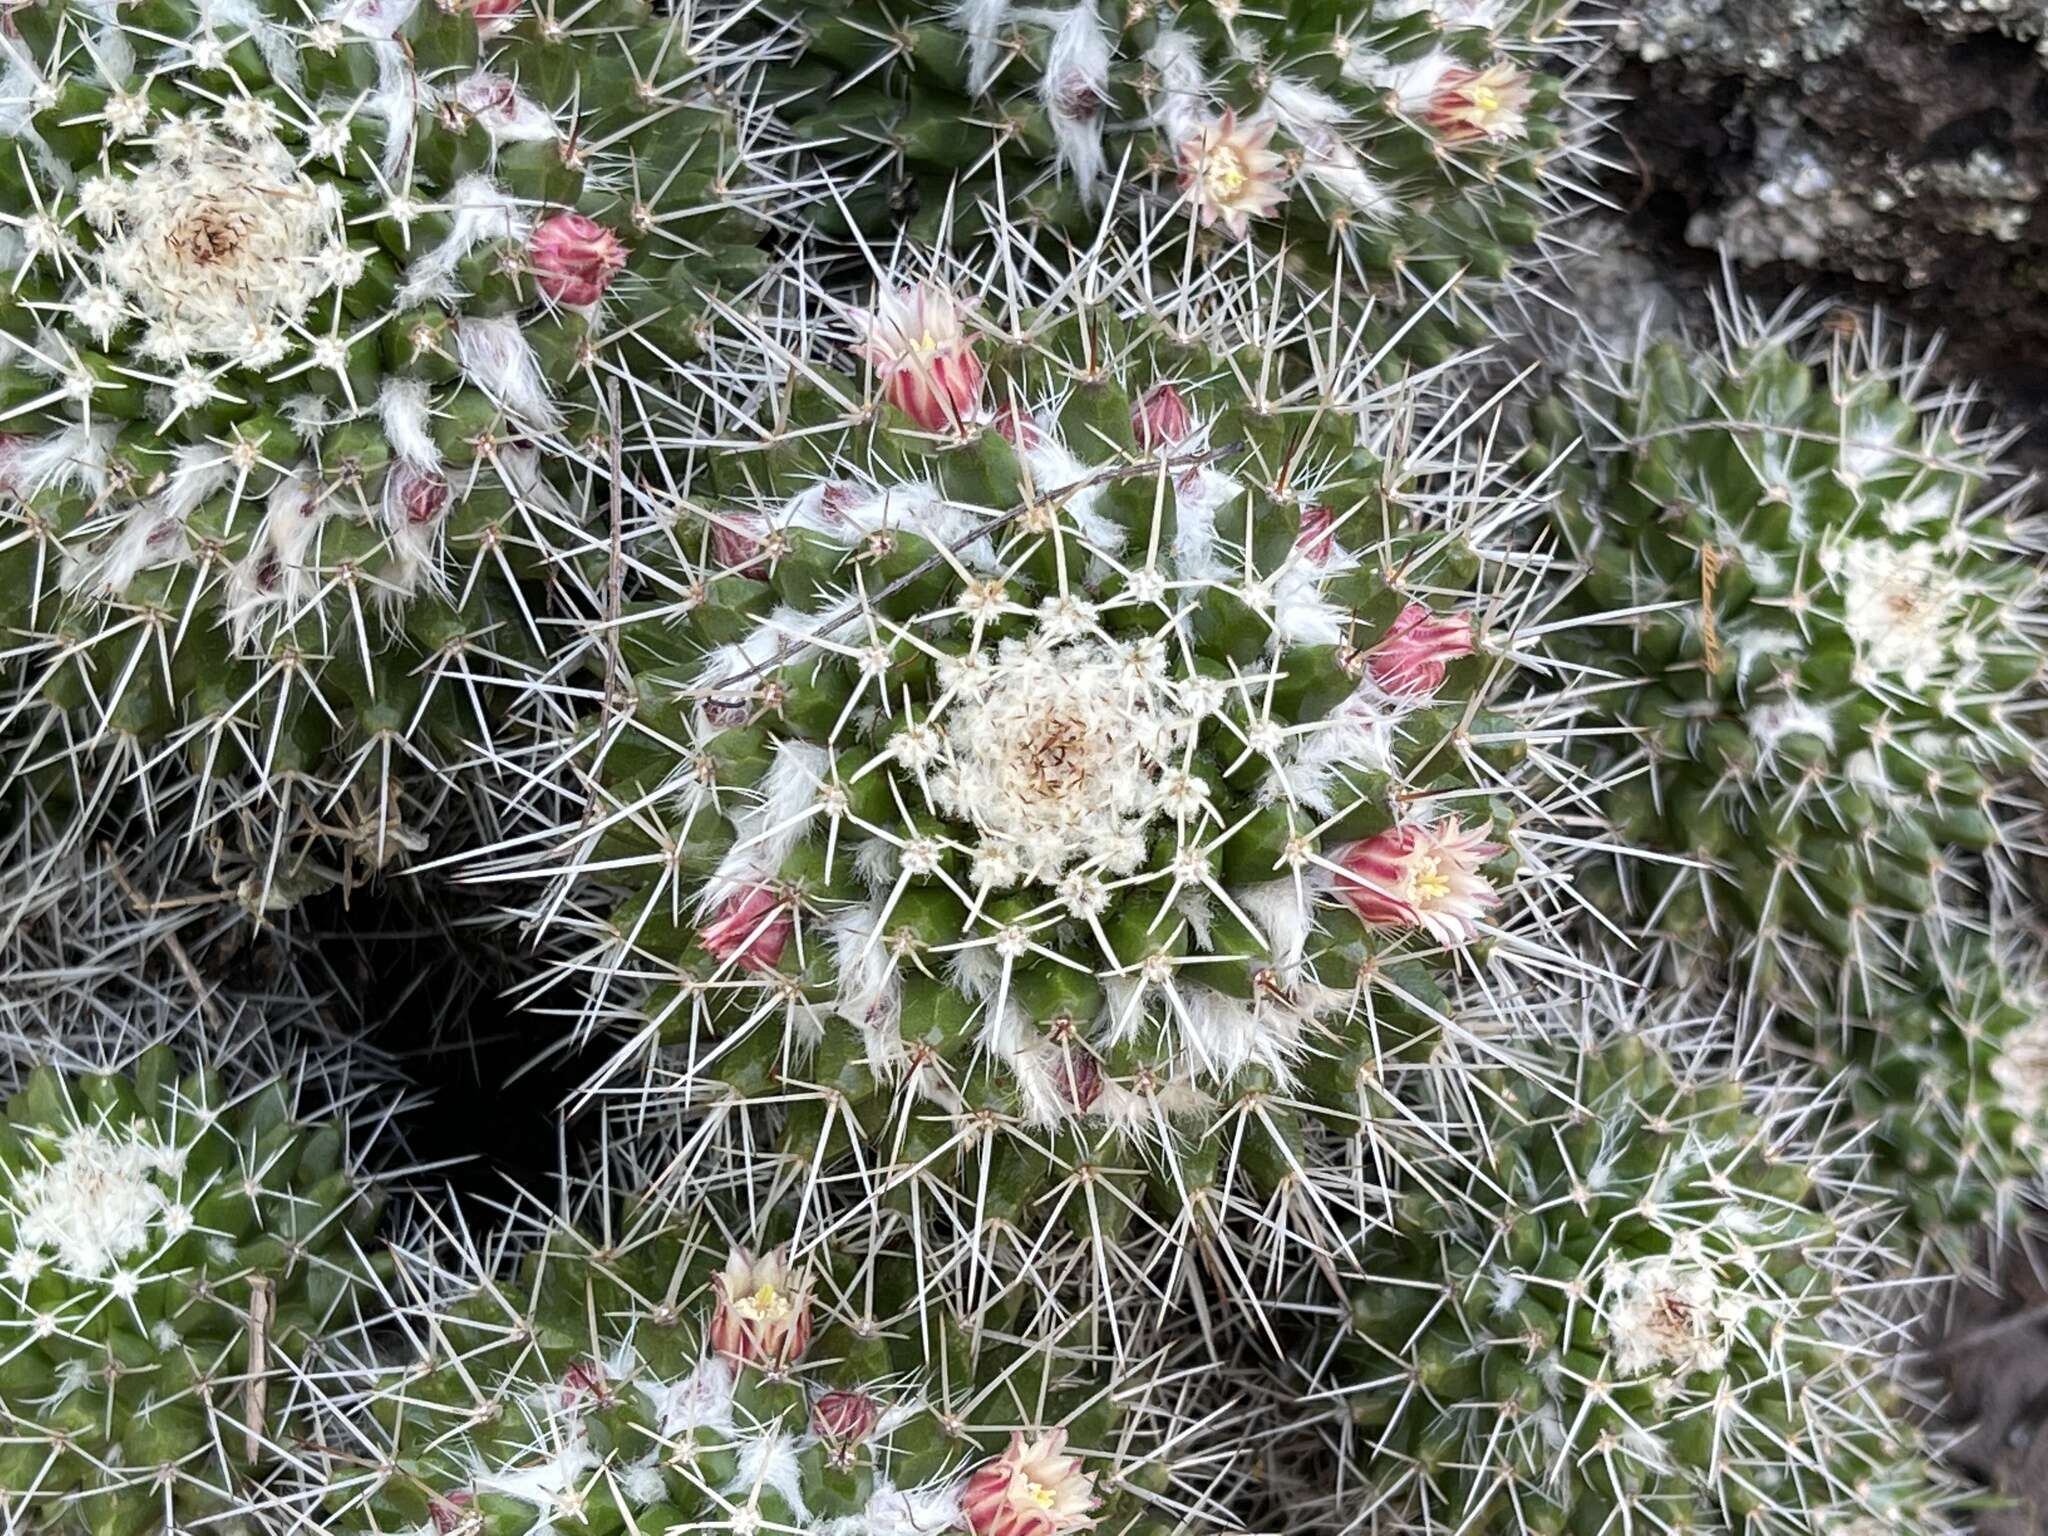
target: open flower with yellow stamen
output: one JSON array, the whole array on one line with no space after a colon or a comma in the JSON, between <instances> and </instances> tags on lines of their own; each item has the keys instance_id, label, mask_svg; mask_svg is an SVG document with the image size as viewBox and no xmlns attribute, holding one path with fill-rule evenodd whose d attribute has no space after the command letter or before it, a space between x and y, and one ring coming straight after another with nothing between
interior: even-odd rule
<instances>
[{"instance_id":1,"label":"open flower with yellow stamen","mask_svg":"<svg viewBox=\"0 0 2048 1536\"><path fill-rule=\"evenodd\" d=\"M1246 236L1252 219L1269 217L1287 198L1285 157L1270 147L1278 123L1268 118L1255 118L1241 122L1234 111L1226 111L1182 143L1180 150L1180 182L1186 201L1204 227L1220 223L1234 236Z\"/></svg>"},{"instance_id":2,"label":"open flower with yellow stamen","mask_svg":"<svg viewBox=\"0 0 2048 1536\"><path fill-rule=\"evenodd\" d=\"M781 1370L802 1355L811 1337L811 1299L806 1276L792 1272L784 1249L778 1248L757 1258L735 1246L722 1273L712 1279L717 1298L708 1337L715 1352L735 1362Z\"/></svg>"}]
</instances>

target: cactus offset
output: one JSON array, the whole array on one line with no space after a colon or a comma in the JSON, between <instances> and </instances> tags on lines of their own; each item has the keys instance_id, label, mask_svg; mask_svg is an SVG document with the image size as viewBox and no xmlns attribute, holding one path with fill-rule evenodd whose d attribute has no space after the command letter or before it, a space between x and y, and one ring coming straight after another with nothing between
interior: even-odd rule
<instances>
[{"instance_id":1,"label":"cactus offset","mask_svg":"<svg viewBox=\"0 0 2048 1536\"><path fill-rule=\"evenodd\" d=\"M75 1075L40 1066L8 1101L0 1133L0 1285L0 1508L11 1525L124 1536L252 1513L275 1501L265 1482L291 1455L323 1357L353 1329L372 1270L360 1247L377 1218L378 1201L362 1180L344 1121L302 1122L306 1109L322 1116L318 1079L301 1067L232 1088L213 1070L180 1077L170 1048L155 1046L119 1073Z\"/></svg>"},{"instance_id":2,"label":"cactus offset","mask_svg":"<svg viewBox=\"0 0 2048 1536\"><path fill-rule=\"evenodd\" d=\"M962 1529L984 1536L1061 1536L1081 1530L1123 1536L1177 1529L1160 1496L1173 1482L1132 1382L1113 1394L1081 1353L1012 1336L1004 1315L953 1316L907 1261L869 1254L811 1273L789 1263L779 1249L750 1252L714 1237L706 1221L683 1222L643 1206L601 1224L602 1238L555 1221L504 1274L421 1270L425 1298L402 1309L417 1358L385 1369L329 1432L325 1527L339 1531L524 1533L562 1528L887 1534Z\"/></svg>"},{"instance_id":3,"label":"cactus offset","mask_svg":"<svg viewBox=\"0 0 2048 1536\"><path fill-rule=\"evenodd\" d=\"M12 108L0 130L0 257L12 272L0 318L5 437L0 439L0 628L31 641L7 771L63 769L82 836L123 815L161 822L178 805L196 843L214 837L267 865L262 906L295 894L279 848L329 842L372 869L420 845L463 757L538 708L530 682L554 665L544 582L579 589L599 440L616 430L635 453L667 412L659 371L696 347L711 294L750 281L760 261L743 183L747 133L720 98L731 65L709 23L619 0L557 16L552 7L344 0L318 15L245 6L232 24L181 0L130 15L46 0L17 9L7 48ZM611 421L606 395L623 384L622 422Z\"/></svg>"},{"instance_id":4,"label":"cactus offset","mask_svg":"<svg viewBox=\"0 0 2048 1536\"><path fill-rule=\"evenodd\" d=\"M1765 1533L1951 1529L1956 1491L1932 1471L1890 1376L1900 1326L1871 1307L1889 1257L1875 1240L1886 1214L1844 1198L1855 1165L1802 1145L1810 1103L1783 1105L1714 1072L1676 1068L1652 1042L1627 1036L1552 1059L1553 1083L1507 1083L1457 1198L1416 1200L1397 1213L1396 1234L1368 1245L1346 1342L1322 1359L1314 1389L1344 1406L1329 1432L1344 1465L1331 1508L1349 1530L1368 1508L1373 1531L1460 1530L1478 1536L1620 1529Z\"/></svg>"},{"instance_id":5,"label":"cactus offset","mask_svg":"<svg viewBox=\"0 0 2048 1536\"><path fill-rule=\"evenodd\" d=\"M1404 313L1423 295L1499 277L1565 198L1572 119L1559 79L1541 72L1541 55L1570 45L1569 0L1481 0L1455 6L1294 0L1272 7L1185 0L1031 6L1000 0L866 2L832 9L772 4L798 40L793 60L769 73L797 130L820 142L834 168L831 197L815 214L829 229L848 216L868 226L904 219L919 238L979 237L996 214L1069 237L1086 237L1114 192L1154 222L1186 217L1189 245L1159 234L1166 265L1181 278L1209 267L1250 233L1314 281L1374 287ZM1475 311L1455 299L1407 334L1409 354L1446 356Z\"/></svg>"}]
</instances>

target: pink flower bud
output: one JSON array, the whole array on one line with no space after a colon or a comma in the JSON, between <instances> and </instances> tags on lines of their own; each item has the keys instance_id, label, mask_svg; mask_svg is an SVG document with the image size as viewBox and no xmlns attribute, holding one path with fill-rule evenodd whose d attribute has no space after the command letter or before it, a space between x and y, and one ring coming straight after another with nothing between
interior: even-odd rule
<instances>
[{"instance_id":1,"label":"pink flower bud","mask_svg":"<svg viewBox=\"0 0 2048 1536\"><path fill-rule=\"evenodd\" d=\"M609 1389L602 1366L594 1360L578 1360L568 1365L562 1377L560 1400L562 1406L569 1407L586 1398L600 1404L609 1400Z\"/></svg>"},{"instance_id":2,"label":"pink flower bud","mask_svg":"<svg viewBox=\"0 0 2048 1536\"><path fill-rule=\"evenodd\" d=\"M528 241L528 257L542 295L572 307L595 304L627 259L626 247L610 229L576 212L559 212L543 220Z\"/></svg>"},{"instance_id":3,"label":"pink flower bud","mask_svg":"<svg viewBox=\"0 0 2048 1536\"><path fill-rule=\"evenodd\" d=\"M721 568L755 579L764 579L768 573L768 562L761 557L762 544L760 536L765 527L764 521L756 516L725 512L711 522L711 548L714 559Z\"/></svg>"},{"instance_id":4,"label":"pink flower bud","mask_svg":"<svg viewBox=\"0 0 2048 1536\"><path fill-rule=\"evenodd\" d=\"M1180 392L1171 383L1161 383L1146 393L1132 409L1131 428L1140 448L1147 452L1170 448L1184 440L1192 429L1191 415Z\"/></svg>"},{"instance_id":5,"label":"pink flower bud","mask_svg":"<svg viewBox=\"0 0 2048 1536\"><path fill-rule=\"evenodd\" d=\"M1366 658L1367 671L1375 683L1388 694L1407 697L1431 696L1442 685L1450 662L1474 652L1473 629L1470 613L1439 614L1419 602L1406 604L1385 636Z\"/></svg>"},{"instance_id":6,"label":"pink flower bud","mask_svg":"<svg viewBox=\"0 0 2048 1536\"><path fill-rule=\"evenodd\" d=\"M1334 509L1326 503L1318 503L1307 509L1301 517L1295 547L1309 563L1320 566L1329 559L1335 547Z\"/></svg>"},{"instance_id":7,"label":"pink flower bud","mask_svg":"<svg viewBox=\"0 0 2048 1536\"><path fill-rule=\"evenodd\" d=\"M1455 816L1434 823L1410 822L1388 828L1367 839L1341 846L1331 853L1338 870L1335 889L1365 923L1373 926L1422 928L1443 944L1467 944L1478 936L1478 919L1498 904L1499 897L1479 869L1504 849L1485 840L1484 828L1465 829Z\"/></svg>"},{"instance_id":8,"label":"pink flower bud","mask_svg":"<svg viewBox=\"0 0 2048 1536\"><path fill-rule=\"evenodd\" d=\"M429 1496L429 1513L434 1528L442 1536L446 1536L460 1528L468 1517L465 1512L473 1500L473 1494L466 1490L458 1490L447 1493Z\"/></svg>"},{"instance_id":9,"label":"pink flower bud","mask_svg":"<svg viewBox=\"0 0 2048 1536\"><path fill-rule=\"evenodd\" d=\"M431 522L444 512L450 500L450 487L446 477L401 460L391 468L386 486L387 511L397 523L417 527Z\"/></svg>"},{"instance_id":10,"label":"pink flower bud","mask_svg":"<svg viewBox=\"0 0 2048 1536\"><path fill-rule=\"evenodd\" d=\"M925 285L886 293L874 309L861 317L864 335L854 350L875 369L887 399L925 432L961 431L978 413L985 374L952 294L938 287Z\"/></svg>"},{"instance_id":11,"label":"pink flower bud","mask_svg":"<svg viewBox=\"0 0 2048 1536\"><path fill-rule=\"evenodd\" d=\"M721 961L732 961L749 970L771 970L777 965L795 924L792 907L773 887L757 884L742 889L726 899L711 923L700 929L697 937L705 949Z\"/></svg>"},{"instance_id":12,"label":"pink flower bud","mask_svg":"<svg viewBox=\"0 0 2048 1536\"><path fill-rule=\"evenodd\" d=\"M813 1406L812 1431L821 1439L839 1446L851 1446L865 1439L872 1431L879 1417L880 1405L875 1398L857 1390L841 1390L822 1395Z\"/></svg>"},{"instance_id":13,"label":"pink flower bud","mask_svg":"<svg viewBox=\"0 0 2048 1536\"><path fill-rule=\"evenodd\" d=\"M513 15L519 10L522 0L470 0L469 8L472 15L479 25L502 22Z\"/></svg>"},{"instance_id":14,"label":"pink flower bud","mask_svg":"<svg viewBox=\"0 0 2048 1536\"><path fill-rule=\"evenodd\" d=\"M1094 1476L1081 1471L1078 1458L1063 1454L1066 1432L1057 1428L1039 1440L1028 1441L1017 1432L1005 1453L982 1464L970 1476L961 1497L961 1513L972 1536L1051 1536L1094 1527Z\"/></svg>"},{"instance_id":15,"label":"pink flower bud","mask_svg":"<svg viewBox=\"0 0 2048 1536\"><path fill-rule=\"evenodd\" d=\"M1094 1056L1084 1049L1071 1043L1065 1043L1060 1046L1050 1071L1051 1081L1063 1100L1076 1114L1085 1114L1099 1097L1105 1084L1101 1070Z\"/></svg>"},{"instance_id":16,"label":"pink flower bud","mask_svg":"<svg viewBox=\"0 0 2048 1536\"><path fill-rule=\"evenodd\" d=\"M801 1357L811 1333L810 1300L806 1279L789 1271L783 1248L756 1259L740 1248L733 1248L724 1271L712 1279L716 1300L708 1338L715 1352L735 1362L776 1370Z\"/></svg>"},{"instance_id":17,"label":"pink flower bud","mask_svg":"<svg viewBox=\"0 0 2048 1536\"><path fill-rule=\"evenodd\" d=\"M1033 448L1043 442L1043 433L1032 420L1013 404L1006 404L996 410L989 424L1005 441L1018 448Z\"/></svg>"}]
</instances>

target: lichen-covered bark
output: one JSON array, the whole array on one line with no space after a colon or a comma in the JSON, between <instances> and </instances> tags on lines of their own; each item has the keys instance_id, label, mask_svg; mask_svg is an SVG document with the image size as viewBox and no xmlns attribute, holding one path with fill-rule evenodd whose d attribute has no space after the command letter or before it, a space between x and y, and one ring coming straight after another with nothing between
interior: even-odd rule
<instances>
[{"instance_id":1,"label":"lichen-covered bark","mask_svg":"<svg viewBox=\"0 0 2048 1536\"><path fill-rule=\"evenodd\" d=\"M1619 118L1626 165L1610 189L1670 253L1726 246L1762 287L1816 279L1950 332L1952 367L2022 414L2048 403L2048 216L2042 202L2048 159L2048 2L2024 0L1624 0L1617 36L1617 83L1632 99Z\"/></svg>"}]
</instances>

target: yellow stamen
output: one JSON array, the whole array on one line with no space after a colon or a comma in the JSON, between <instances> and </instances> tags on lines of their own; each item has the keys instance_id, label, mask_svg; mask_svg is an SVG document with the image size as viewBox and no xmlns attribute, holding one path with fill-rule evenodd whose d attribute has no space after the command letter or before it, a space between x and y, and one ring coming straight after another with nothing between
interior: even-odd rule
<instances>
[{"instance_id":1,"label":"yellow stamen","mask_svg":"<svg viewBox=\"0 0 2048 1536\"><path fill-rule=\"evenodd\" d=\"M1442 872L1440 861L1434 857L1425 856L1417 860L1410 884L1419 903L1428 903L1441 900L1450 894L1450 879Z\"/></svg>"},{"instance_id":2,"label":"yellow stamen","mask_svg":"<svg viewBox=\"0 0 2048 1536\"><path fill-rule=\"evenodd\" d=\"M1028 1500L1044 1510L1054 1508L1058 1497L1055 1490L1032 1480L1027 1479L1026 1496Z\"/></svg>"}]
</instances>

